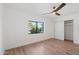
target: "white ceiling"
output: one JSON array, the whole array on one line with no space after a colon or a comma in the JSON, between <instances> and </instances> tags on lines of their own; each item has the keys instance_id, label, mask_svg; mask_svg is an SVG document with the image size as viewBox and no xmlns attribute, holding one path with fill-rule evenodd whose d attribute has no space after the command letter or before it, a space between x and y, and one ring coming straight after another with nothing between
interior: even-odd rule
<instances>
[{"instance_id":1,"label":"white ceiling","mask_svg":"<svg viewBox=\"0 0 79 59\"><path fill-rule=\"evenodd\" d=\"M41 15L44 13L51 12L52 11L52 7L57 4L55 3L4 3L5 6L11 8L18 10L25 13L33 15L37 15L47 17L54 18L54 19L58 17L58 16L50 14L46 15ZM59 12L61 15L62 16L71 15L72 14L79 13L79 3L66 3L66 6L62 8Z\"/></svg>"}]
</instances>

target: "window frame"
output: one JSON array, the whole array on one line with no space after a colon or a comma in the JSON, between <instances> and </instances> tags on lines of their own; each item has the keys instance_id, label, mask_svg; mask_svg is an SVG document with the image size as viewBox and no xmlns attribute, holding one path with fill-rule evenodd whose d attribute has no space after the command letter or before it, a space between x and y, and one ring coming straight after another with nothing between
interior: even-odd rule
<instances>
[{"instance_id":1,"label":"window frame","mask_svg":"<svg viewBox=\"0 0 79 59\"><path fill-rule=\"evenodd\" d=\"M44 22L36 21L31 21L32 24L32 22L36 23L36 32L34 33L29 32L31 33L29 34L37 34L45 32L44 31ZM43 24L42 27L42 32L38 32L38 23L42 23Z\"/></svg>"}]
</instances>

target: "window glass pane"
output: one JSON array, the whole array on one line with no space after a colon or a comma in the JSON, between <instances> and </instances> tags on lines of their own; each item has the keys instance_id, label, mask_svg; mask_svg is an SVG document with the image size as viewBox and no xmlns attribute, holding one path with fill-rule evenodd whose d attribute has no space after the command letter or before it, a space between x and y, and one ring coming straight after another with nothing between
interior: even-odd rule
<instances>
[{"instance_id":1,"label":"window glass pane","mask_svg":"<svg viewBox=\"0 0 79 59\"><path fill-rule=\"evenodd\" d=\"M42 33L44 28L43 27L44 23L43 25L43 22L38 22L37 26L38 25L37 31L38 33Z\"/></svg>"},{"instance_id":2,"label":"window glass pane","mask_svg":"<svg viewBox=\"0 0 79 59\"><path fill-rule=\"evenodd\" d=\"M38 33L42 33L44 30L44 23L42 22L33 21L29 21L29 33L33 34Z\"/></svg>"},{"instance_id":3,"label":"window glass pane","mask_svg":"<svg viewBox=\"0 0 79 59\"><path fill-rule=\"evenodd\" d=\"M32 29L31 27L31 33L36 33L36 22L32 22L32 27L31 25Z\"/></svg>"}]
</instances>

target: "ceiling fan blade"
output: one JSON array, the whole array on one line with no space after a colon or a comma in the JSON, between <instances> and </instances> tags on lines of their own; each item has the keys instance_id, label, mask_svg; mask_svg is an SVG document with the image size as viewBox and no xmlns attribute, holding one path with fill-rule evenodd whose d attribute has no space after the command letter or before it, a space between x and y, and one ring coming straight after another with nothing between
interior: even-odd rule
<instances>
[{"instance_id":1,"label":"ceiling fan blade","mask_svg":"<svg viewBox=\"0 0 79 59\"><path fill-rule=\"evenodd\" d=\"M66 5L65 3L62 3L59 7L54 10L53 12L57 12L58 11Z\"/></svg>"},{"instance_id":2,"label":"ceiling fan blade","mask_svg":"<svg viewBox=\"0 0 79 59\"><path fill-rule=\"evenodd\" d=\"M45 13L41 15L51 14L55 15L60 16L60 14L56 12L51 12L49 13Z\"/></svg>"},{"instance_id":3,"label":"ceiling fan blade","mask_svg":"<svg viewBox=\"0 0 79 59\"><path fill-rule=\"evenodd\" d=\"M50 13L44 13L41 15L51 14L53 12L48 12Z\"/></svg>"},{"instance_id":4,"label":"ceiling fan blade","mask_svg":"<svg viewBox=\"0 0 79 59\"><path fill-rule=\"evenodd\" d=\"M60 16L60 14L58 13L56 13L54 14Z\"/></svg>"}]
</instances>

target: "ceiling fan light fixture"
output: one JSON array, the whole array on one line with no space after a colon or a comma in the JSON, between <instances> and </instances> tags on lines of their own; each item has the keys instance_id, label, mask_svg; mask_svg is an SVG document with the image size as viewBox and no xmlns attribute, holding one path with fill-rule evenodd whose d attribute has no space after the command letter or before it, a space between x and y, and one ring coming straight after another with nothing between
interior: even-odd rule
<instances>
[{"instance_id":1,"label":"ceiling fan light fixture","mask_svg":"<svg viewBox=\"0 0 79 59\"><path fill-rule=\"evenodd\" d=\"M56 15L56 12L51 13L55 15Z\"/></svg>"},{"instance_id":2,"label":"ceiling fan light fixture","mask_svg":"<svg viewBox=\"0 0 79 59\"><path fill-rule=\"evenodd\" d=\"M54 12L51 14L56 15L57 15L57 12Z\"/></svg>"},{"instance_id":3,"label":"ceiling fan light fixture","mask_svg":"<svg viewBox=\"0 0 79 59\"><path fill-rule=\"evenodd\" d=\"M54 15L56 15L60 16L60 14L56 12L51 13Z\"/></svg>"}]
</instances>

